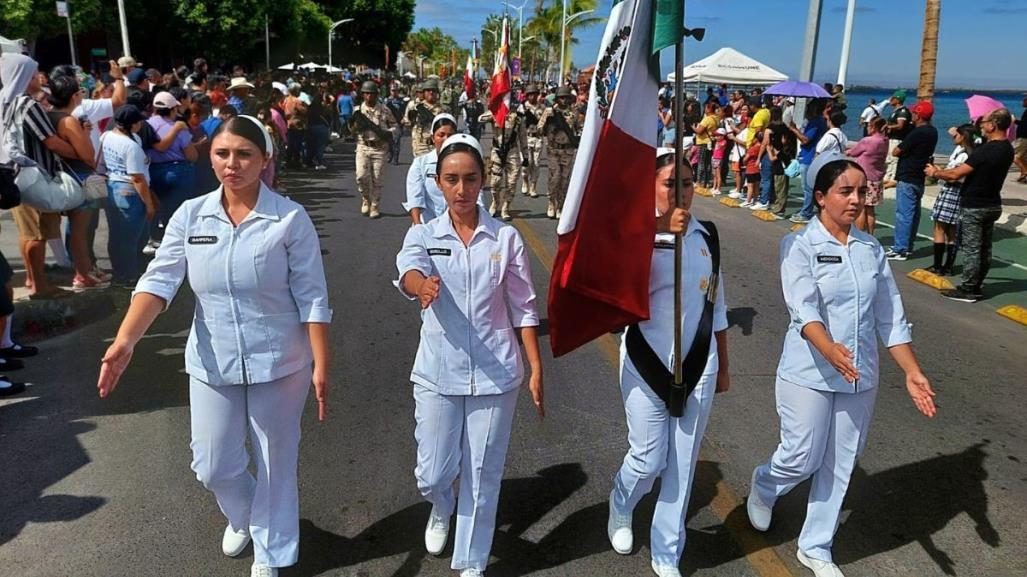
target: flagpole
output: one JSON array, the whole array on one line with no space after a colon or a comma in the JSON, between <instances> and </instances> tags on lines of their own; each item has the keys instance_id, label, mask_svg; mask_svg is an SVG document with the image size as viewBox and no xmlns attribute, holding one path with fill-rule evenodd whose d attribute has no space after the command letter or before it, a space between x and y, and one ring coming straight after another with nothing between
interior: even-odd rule
<instances>
[{"instance_id":1,"label":"flagpole","mask_svg":"<svg viewBox=\"0 0 1027 577\"><path fill-rule=\"evenodd\" d=\"M683 234L677 234L674 240L674 276L675 280L674 291L674 317L675 321L673 358L674 366L674 386L671 387L668 405L672 417L680 417L682 412L684 392L682 364L682 268ZM675 131L674 174L675 209L683 204L682 168L683 160L683 123L682 119L683 103L683 83L682 76L684 44L684 36L680 35L675 46L675 73L674 110Z\"/></svg>"}]
</instances>

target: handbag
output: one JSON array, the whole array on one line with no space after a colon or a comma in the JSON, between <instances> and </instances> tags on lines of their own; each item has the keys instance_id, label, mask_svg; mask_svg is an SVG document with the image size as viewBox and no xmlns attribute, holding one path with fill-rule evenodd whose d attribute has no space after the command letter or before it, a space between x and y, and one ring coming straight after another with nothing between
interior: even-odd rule
<instances>
[{"instance_id":1,"label":"handbag","mask_svg":"<svg viewBox=\"0 0 1027 577\"><path fill-rule=\"evenodd\" d=\"M95 171L86 178L83 184L83 188L85 199L91 201L107 198L108 192L107 184L108 182L108 172L103 153L103 145L106 132L100 136L99 145L98 158Z\"/></svg>"},{"instance_id":2,"label":"handbag","mask_svg":"<svg viewBox=\"0 0 1027 577\"><path fill-rule=\"evenodd\" d=\"M785 169L784 172L785 176L792 178L799 176L801 167L800 162L796 159L792 159Z\"/></svg>"},{"instance_id":3,"label":"handbag","mask_svg":"<svg viewBox=\"0 0 1027 577\"><path fill-rule=\"evenodd\" d=\"M9 149L8 154L18 167L15 182L21 193L21 202L42 212L61 212L74 209L80 206L85 200L81 184L75 175L60 170L52 177L41 170L37 163L28 158L25 153L24 137L22 129L24 117L25 103L30 101L29 97L23 96L12 109L9 122L5 122L3 139L5 147Z\"/></svg>"}]
</instances>

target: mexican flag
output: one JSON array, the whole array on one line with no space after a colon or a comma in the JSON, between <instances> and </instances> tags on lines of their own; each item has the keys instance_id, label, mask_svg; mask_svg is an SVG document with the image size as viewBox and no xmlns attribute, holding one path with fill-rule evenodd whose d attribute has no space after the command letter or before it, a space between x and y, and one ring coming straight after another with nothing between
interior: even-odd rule
<instances>
[{"instance_id":1,"label":"mexican flag","mask_svg":"<svg viewBox=\"0 0 1027 577\"><path fill-rule=\"evenodd\" d=\"M509 21L504 17L502 27L502 35L500 44L496 54L494 68L488 102L488 108L492 112L496 127L501 130L505 127L505 121L511 107L510 96L512 85L509 61Z\"/></svg>"},{"instance_id":2,"label":"mexican flag","mask_svg":"<svg viewBox=\"0 0 1027 577\"><path fill-rule=\"evenodd\" d=\"M683 0L616 0L609 16L590 89L586 118L558 230L559 244L549 291L550 340L554 356L561 356L606 333L649 318L649 278L655 231L655 162L657 133L652 110L658 94L659 69L657 51L680 40L683 29Z\"/></svg>"},{"instance_id":3,"label":"mexican flag","mask_svg":"<svg viewBox=\"0 0 1027 577\"><path fill-rule=\"evenodd\" d=\"M468 98L474 98L475 94L474 69L473 59L471 54L469 54L467 59L464 79L464 88Z\"/></svg>"}]
</instances>

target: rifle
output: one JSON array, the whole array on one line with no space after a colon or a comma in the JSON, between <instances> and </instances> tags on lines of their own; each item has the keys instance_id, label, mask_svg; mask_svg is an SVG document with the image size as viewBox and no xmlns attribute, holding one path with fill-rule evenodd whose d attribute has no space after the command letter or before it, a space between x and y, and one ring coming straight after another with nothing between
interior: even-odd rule
<instances>
[{"instance_id":1,"label":"rifle","mask_svg":"<svg viewBox=\"0 0 1027 577\"><path fill-rule=\"evenodd\" d=\"M522 112L521 112L525 119L526 127L531 131L537 130L537 127L539 119L531 110L528 106L522 104L521 106Z\"/></svg>"},{"instance_id":2,"label":"rifle","mask_svg":"<svg viewBox=\"0 0 1027 577\"><path fill-rule=\"evenodd\" d=\"M430 131L432 122L434 118L434 115L426 105L422 103L416 106L413 112L416 112L416 124L423 130Z\"/></svg>"},{"instance_id":3,"label":"rifle","mask_svg":"<svg viewBox=\"0 0 1027 577\"><path fill-rule=\"evenodd\" d=\"M379 139L387 143L392 141L392 134L387 130L374 123L358 109L352 113L351 121L357 132L364 134L366 139L368 131L372 133Z\"/></svg>"},{"instance_id":4,"label":"rifle","mask_svg":"<svg viewBox=\"0 0 1027 577\"><path fill-rule=\"evenodd\" d=\"M567 120L559 109L554 109L547 120L546 125L547 127L552 120L555 124L556 130L564 133L568 138L571 144L575 147L579 146L580 138L576 135L567 122Z\"/></svg>"}]
</instances>

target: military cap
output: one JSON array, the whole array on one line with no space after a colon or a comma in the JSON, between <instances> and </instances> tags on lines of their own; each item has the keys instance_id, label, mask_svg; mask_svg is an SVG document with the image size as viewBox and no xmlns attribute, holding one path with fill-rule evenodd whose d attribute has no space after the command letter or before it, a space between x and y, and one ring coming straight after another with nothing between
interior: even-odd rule
<instances>
[{"instance_id":1,"label":"military cap","mask_svg":"<svg viewBox=\"0 0 1027 577\"><path fill-rule=\"evenodd\" d=\"M556 97L559 98L573 96L572 90L569 86L563 85L557 89L556 93Z\"/></svg>"},{"instance_id":2,"label":"military cap","mask_svg":"<svg viewBox=\"0 0 1027 577\"><path fill-rule=\"evenodd\" d=\"M365 80L361 85L360 93L377 93L379 90L377 85L374 81L370 80Z\"/></svg>"}]
</instances>

